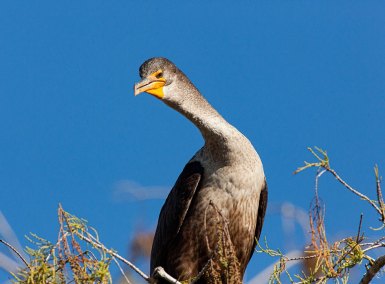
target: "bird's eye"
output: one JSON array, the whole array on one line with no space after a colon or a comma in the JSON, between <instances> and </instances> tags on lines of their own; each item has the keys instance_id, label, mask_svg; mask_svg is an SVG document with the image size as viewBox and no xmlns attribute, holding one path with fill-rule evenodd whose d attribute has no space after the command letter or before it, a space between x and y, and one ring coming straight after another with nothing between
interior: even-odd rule
<instances>
[{"instance_id":1,"label":"bird's eye","mask_svg":"<svg viewBox=\"0 0 385 284\"><path fill-rule=\"evenodd\" d=\"M155 77L159 79L163 77L163 72L158 72L160 73L157 73Z\"/></svg>"}]
</instances>

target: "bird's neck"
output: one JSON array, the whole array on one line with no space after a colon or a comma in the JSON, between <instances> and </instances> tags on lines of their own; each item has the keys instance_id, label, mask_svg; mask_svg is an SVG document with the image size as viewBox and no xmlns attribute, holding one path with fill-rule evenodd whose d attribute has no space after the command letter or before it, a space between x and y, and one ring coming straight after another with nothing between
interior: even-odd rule
<instances>
[{"instance_id":1,"label":"bird's neck","mask_svg":"<svg viewBox=\"0 0 385 284\"><path fill-rule=\"evenodd\" d=\"M222 147L227 145L230 141L232 139L240 133L221 116L207 101L193 85L188 87L189 91L186 95L185 88L181 89L180 97L185 99L179 100L178 103L165 102L170 106L179 112L196 125L196 126L200 131L205 141L207 146L211 145L214 147ZM178 89L173 91L178 92Z\"/></svg>"}]
</instances>

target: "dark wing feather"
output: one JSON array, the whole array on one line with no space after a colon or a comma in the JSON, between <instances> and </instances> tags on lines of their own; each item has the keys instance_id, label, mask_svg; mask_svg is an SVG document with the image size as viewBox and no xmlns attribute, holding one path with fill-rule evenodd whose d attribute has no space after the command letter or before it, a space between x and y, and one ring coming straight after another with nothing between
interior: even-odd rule
<instances>
[{"instance_id":1,"label":"dark wing feather","mask_svg":"<svg viewBox=\"0 0 385 284\"><path fill-rule=\"evenodd\" d=\"M253 248L250 253L249 260L250 260L252 256L256 246L256 240L259 240L263 225L264 221L264 219L267 207L268 197L268 189L266 179L265 180L260 195L258 211L257 221L255 233L254 242Z\"/></svg>"},{"instance_id":2,"label":"dark wing feather","mask_svg":"<svg viewBox=\"0 0 385 284\"><path fill-rule=\"evenodd\" d=\"M189 208L194 195L198 188L203 176L203 168L199 162L189 162L182 171L175 184L168 196L161 210L152 248L151 257L151 274L157 266L162 265L170 244L179 232Z\"/></svg>"},{"instance_id":3,"label":"dark wing feather","mask_svg":"<svg viewBox=\"0 0 385 284\"><path fill-rule=\"evenodd\" d=\"M267 207L268 197L268 189L267 184L265 179L265 181L264 186L261 191L260 196L258 211L257 223L256 228L255 237L258 241L260 237L260 236L264 221L264 219Z\"/></svg>"}]
</instances>

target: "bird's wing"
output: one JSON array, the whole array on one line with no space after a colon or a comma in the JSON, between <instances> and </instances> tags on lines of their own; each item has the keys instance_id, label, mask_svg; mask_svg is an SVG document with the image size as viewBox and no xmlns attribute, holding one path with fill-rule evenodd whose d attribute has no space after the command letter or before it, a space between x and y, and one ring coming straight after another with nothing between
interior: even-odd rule
<instances>
[{"instance_id":1,"label":"bird's wing","mask_svg":"<svg viewBox=\"0 0 385 284\"><path fill-rule=\"evenodd\" d=\"M258 211L257 221L254 239L254 243L253 248L250 253L249 259L251 259L257 243L256 240L259 240L263 225L264 221L264 219L267 207L268 197L268 187L265 179L260 195Z\"/></svg>"},{"instance_id":2,"label":"bird's wing","mask_svg":"<svg viewBox=\"0 0 385 284\"><path fill-rule=\"evenodd\" d=\"M197 190L198 189L203 176L203 168L199 162L195 161L196 162L190 162L186 165L168 196L162 208L159 216L157 228L154 239L151 256L151 272L155 267L163 256L163 253L167 251L170 243L177 235L184 221L194 195Z\"/></svg>"},{"instance_id":3,"label":"bird's wing","mask_svg":"<svg viewBox=\"0 0 385 284\"><path fill-rule=\"evenodd\" d=\"M268 197L268 187L265 179L264 185L261 191L260 195L258 211L257 222L255 236L256 239L259 239L263 225L264 221L264 219L267 207Z\"/></svg>"},{"instance_id":4,"label":"bird's wing","mask_svg":"<svg viewBox=\"0 0 385 284\"><path fill-rule=\"evenodd\" d=\"M263 222L265 219L266 210L267 206L268 193L266 180L265 179L265 184L263 188L259 197L258 215L257 222L257 226L255 230L255 236L258 241L261 234L263 223Z\"/></svg>"}]
</instances>

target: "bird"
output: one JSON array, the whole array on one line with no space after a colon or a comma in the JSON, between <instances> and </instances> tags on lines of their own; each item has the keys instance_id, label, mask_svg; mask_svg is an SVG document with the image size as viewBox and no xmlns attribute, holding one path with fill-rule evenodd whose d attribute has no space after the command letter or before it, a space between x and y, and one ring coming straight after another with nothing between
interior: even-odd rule
<instances>
[{"instance_id":1,"label":"bird","mask_svg":"<svg viewBox=\"0 0 385 284\"><path fill-rule=\"evenodd\" d=\"M150 94L183 115L198 128L204 140L204 144L187 163L170 192L160 212L151 252L150 270L152 275L157 267L162 267L166 272L177 280L198 283L242 283L244 274L261 233L267 206L268 194L266 179L261 159L251 143L244 135L222 117L201 94L185 74L171 61L162 57L154 57L145 61L139 68L140 81L134 85L134 96L144 92ZM168 283L161 279L157 279L154 283Z\"/></svg>"}]
</instances>

